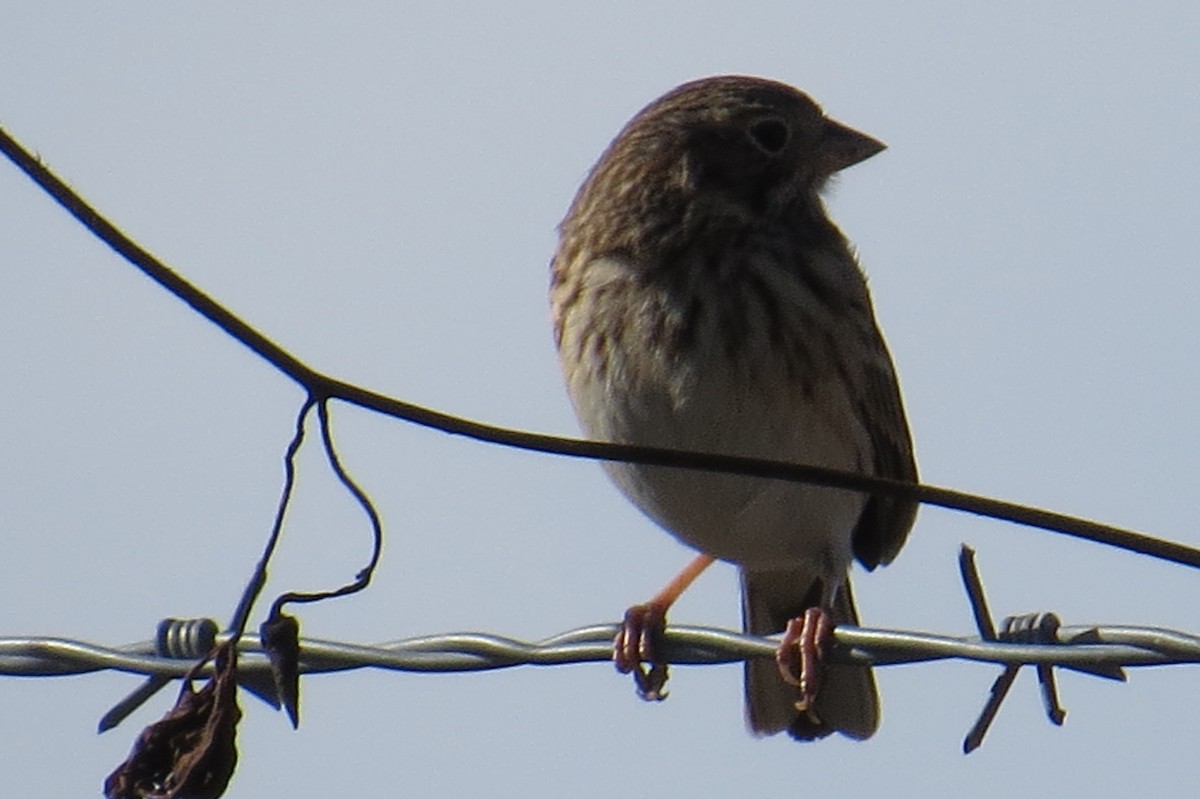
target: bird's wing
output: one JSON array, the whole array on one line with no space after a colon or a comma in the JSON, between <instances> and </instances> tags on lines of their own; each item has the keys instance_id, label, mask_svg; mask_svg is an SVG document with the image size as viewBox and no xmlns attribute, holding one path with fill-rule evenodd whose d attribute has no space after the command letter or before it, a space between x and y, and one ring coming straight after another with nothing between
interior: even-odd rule
<instances>
[{"instance_id":1,"label":"bird's wing","mask_svg":"<svg viewBox=\"0 0 1200 799\"><path fill-rule=\"evenodd\" d=\"M881 335L877 333L880 357L864 366L859 415L872 443L874 455L873 468L876 476L914 482L918 480L912 442L893 365ZM904 543L915 520L918 504L911 500L886 495L874 495L869 498L853 534L852 546L856 559L869 570L892 561Z\"/></svg>"}]
</instances>

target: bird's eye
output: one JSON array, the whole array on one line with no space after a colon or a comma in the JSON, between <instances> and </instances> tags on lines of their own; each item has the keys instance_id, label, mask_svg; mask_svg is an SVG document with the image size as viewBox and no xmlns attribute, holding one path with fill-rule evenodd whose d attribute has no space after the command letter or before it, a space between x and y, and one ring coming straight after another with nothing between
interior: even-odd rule
<instances>
[{"instance_id":1,"label":"bird's eye","mask_svg":"<svg viewBox=\"0 0 1200 799\"><path fill-rule=\"evenodd\" d=\"M787 144L790 132L786 124L781 120L772 118L758 121L749 128L749 135L756 145L769 155L778 155Z\"/></svg>"}]
</instances>

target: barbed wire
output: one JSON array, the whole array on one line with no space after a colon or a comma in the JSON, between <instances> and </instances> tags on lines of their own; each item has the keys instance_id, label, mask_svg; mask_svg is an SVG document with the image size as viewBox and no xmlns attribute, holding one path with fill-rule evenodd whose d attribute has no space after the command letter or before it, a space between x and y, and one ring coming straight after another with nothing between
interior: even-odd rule
<instances>
[{"instance_id":1,"label":"barbed wire","mask_svg":"<svg viewBox=\"0 0 1200 799\"><path fill-rule=\"evenodd\" d=\"M954 659L1006 665L1048 665L1096 674L1106 667L1145 667L1200 663L1200 636L1167 628L1119 625L1058 626L1055 640L1036 643L987 640L977 636L958 637L917 631L840 626L835 629L830 662L886 666ZM612 639L620 625L610 622L577 628L538 641L474 632L434 634L369 645L314 638L301 638L300 671L307 675L367 669L420 673L485 671L523 666L552 666L612 661ZM108 671L176 678L184 676L208 650L161 654L155 639L121 646L107 646L71 638L34 636L30 637L0 637L0 676L57 677ZM728 664L758 657L774 657L779 647L779 637L763 637L707 626L671 625L664 635L662 654L668 662L678 665ZM239 672L269 674L270 665L263 647L252 639L239 640ZM219 644L232 638L225 632L214 639Z\"/></svg>"},{"instance_id":2,"label":"barbed wire","mask_svg":"<svg viewBox=\"0 0 1200 799\"><path fill-rule=\"evenodd\" d=\"M1118 625L1062 626L1052 613L1008 618L1000 641L978 636L958 637L922 632L841 626L834 630L829 662L885 666L955 659L1004 665L978 718L962 741L966 754L978 748L1022 666L1035 666L1043 703L1050 722L1061 726L1067 714L1060 705L1052 668L1059 667L1123 682L1126 668L1200 663L1200 636L1167 628ZM537 641L474 632L428 635L372 645L310 638L300 638L299 673L309 675L367 669L417 673L469 672L528 666L555 666L611 661L618 623L580 627ZM110 729L171 679L211 675L213 668L197 671L196 660L233 635L200 636L183 650L164 653L161 638L115 647L56 637L0 638L0 676L69 676L108 670L147 675L148 681L105 715L99 726L101 732ZM756 658L775 657L780 640L704 626L674 626L665 631L659 652L671 664L702 665L725 664ZM243 638L236 641L239 650L238 683L276 709L280 707L270 656L258 642ZM215 632L217 623L204 619L204 628ZM168 619L167 628L183 622Z\"/></svg>"},{"instance_id":3,"label":"barbed wire","mask_svg":"<svg viewBox=\"0 0 1200 799\"><path fill-rule=\"evenodd\" d=\"M832 662L882 666L955 659L1010 665L1058 666L1121 680L1120 668L1200 663L1200 635L1161 627L1120 625L1064 626L1053 612L1008 616L998 628L993 622L972 547L962 545L959 558L960 575L979 635L951 636L927 632L838 625L833 631ZM408 672L459 672L492 670L527 665L547 666L609 661L613 655L613 640L621 624L607 623L577 628L535 641L478 632L434 634L375 644L361 644L301 637L300 673L314 674L371 668ZM62 637L0 637L0 676L70 676L105 670L171 678L183 676L220 644L233 640L244 659L238 671L268 673L271 667L264 646L251 639L240 639L210 619L163 619L154 639L113 647ZM721 664L777 655L780 636L761 636L708 626L671 625L665 630L660 653L668 663L692 665Z\"/></svg>"},{"instance_id":4,"label":"barbed wire","mask_svg":"<svg viewBox=\"0 0 1200 799\"><path fill-rule=\"evenodd\" d=\"M1126 668L1200 663L1200 635L1162 627L1119 625L1065 626L1053 612L1008 616L997 629L991 617L972 549L963 545L959 560L960 572L979 634L956 636L919 631L841 626L834 628L828 661L880 667L955 659L1005 666L963 746L968 753L978 747L1021 667L1035 666L1047 715L1055 725L1064 721L1052 669L1058 667L1123 682ZM210 619L164 619L153 639L115 647L61 637L0 637L0 676L42 677L79 675L107 670L147 676L148 680L101 718L100 731L112 728L173 679L212 675L214 666L196 669L217 647L228 642L238 649L237 683L276 708L281 707L271 651L261 643L226 630ZM368 669L418 673L469 672L529 666L555 666L612 661L617 622L577 628L535 641L479 632L433 634L368 645L316 638L299 638L298 674L310 675ZM715 627L674 625L667 628L657 649L665 665L716 665L778 656L779 636L758 636Z\"/></svg>"}]
</instances>

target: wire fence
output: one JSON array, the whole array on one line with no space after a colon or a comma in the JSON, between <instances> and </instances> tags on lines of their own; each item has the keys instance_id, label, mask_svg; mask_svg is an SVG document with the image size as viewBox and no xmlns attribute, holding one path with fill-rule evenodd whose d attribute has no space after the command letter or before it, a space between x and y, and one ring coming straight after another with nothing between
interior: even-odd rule
<instances>
[{"instance_id":1,"label":"wire fence","mask_svg":"<svg viewBox=\"0 0 1200 799\"><path fill-rule=\"evenodd\" d=\"M1004 666L978 719L964 740L964 752L978 748L1021 667L1035 667L1048 719L1062 725L1066 713L1059 704L1053 668L1058 667L1123 682L1126 668L1200 663L1200 635L1158 627L1119 625L1066 626L1051 612L1006 617L998 628L992 620L971 548L963 546L959 561L961 576L977 624L977 636L953 636L917 631L840 626L834 629L828 658L831 662L887 666L956 659ZM101 732L112 728L173 679L212 675L217 667L196 668L223 643L238 648L237 683L277 709L285 705L295 721L295 708L280 698L277 666L268 645L224 631L211 619L164 619L153 639L115 647L60 637L0 637L0 676L36 677L69 676L109 670L146 676L146 682L118 703L99 722ZM621 625L610 623L581 627L535 641L478 632L438 634L370 644L307 638L298 639L297 674L311 675L368 669L416 673L470 672L529 666L558 666L612 661L613 640ZM779 637L762 637L714 627L678 625L667 628L657 649L664 662L676 665L716 665L777 656Z\"/></svg>"},{"instance_id":2,"label":"wire fence","mask_svg":"<svg viewBox=\"0 0 1200 799\"><path fill-rule=\"evenodd\" d=\"M954 659L1004 665L978 718L963 740L964 753L978 749L1022 665L1036 667L1046 715L1053 724L1063 724L1066 713L1059 704L1053 666L1115 680L1124 680L1126 668L1200 663L1200 636L1158 627L1102 625L1062 627L1051 613L1006 620L1005 628L1040 631L1031 639L1020 631L991 640L981 636L959 637L912 631L841 626L834 631L834 646L827 656L830 661L886 666ZM373 644L303 638L299 640L299 673L310 675L369 669L416 673L468 672L528 666L556 666L612 661L614 636L619 624L585 626L537 641L473 632L431 635ZM99 722L100 732L113 728L172 679L196 676L195 664L217 644L233 640L230 634L202 636L176 652L164 652L161 638L112 648L78 640L44 637L0 638L0 675L32 677L63 676L109 671L146 675L146 682L111 709ZM666 631L659 651L670 664L711 665L775 657L780 641L712 627L674 626ZM278 710L281 706L271 655L256 640L240 639L236 682ZM206 619L204 626L215 632L216 623ZM166 627L182 623L171 619Z\"/></svg>"},{"instance_id":3,"label":"wire fence","mask_svg":"<svg viewBox=\"0 0 1200 799\"><path fill-rule=\"evenodd\" d=\"M830 660L882 666L956 659L999 664L1060 666L1090 673L1117 667L1142 667L1200 663L1200 636L1158 627L1093 625L1071 626L1059 626L1054 640L1042 642L990 641L977 636L959 637L912 631L841 626L836 628ZM581 627L537 641L473 632L427 635L371 645L301 637L300 672L318 674L370 668L413 673L481 671L526 666L552 666L612 661L612 641L619 625L612 623ZM41 677L78 675L108 670L176 678L184 676L207 650L177 655L161 654L154 639L116 647L59 637L0 637L0 676ZM668 663L692 665L726 664L756 657L774 657L779 645L778 638L754 636L719 628L679 625L667 629L662 652ZM271 667L262 646L253 640L239 641L239 671L267 673ZM231 640L228 633L216 636L215 643Z\"/></svg>"}]
</instances>

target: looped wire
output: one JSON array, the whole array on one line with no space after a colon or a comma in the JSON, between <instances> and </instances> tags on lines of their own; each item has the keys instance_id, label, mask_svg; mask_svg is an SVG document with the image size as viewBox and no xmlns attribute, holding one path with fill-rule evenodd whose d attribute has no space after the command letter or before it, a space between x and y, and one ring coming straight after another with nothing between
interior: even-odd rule
<instances>
[{"instance_id":1,"label":"looped wire","mask_svg":"<svg viewBox=\"0 0 1200 799\"><path fill-rule=\"evenodd\" d=\"M215 647L219 630L217 623L211 619L182 619L166 618L158 623L154 645L155 652L158 656L182 660L199 660L207 656ZM171 682L173 678L169 675L151 674L143 683L112 707L98 722L98 731L102 733L117 726L138 708Z\"/></svg>"},{"instance_id":2,"label":"looped wire","mask_svg":"<svg viewBox=\"0 0 1200 799\"><path fill-rule=\"evenodd\" d=\"M1025 643L1032 643L1051 644L1059 642L1058 631L1061 626L1061 621L1055 613L1045 612L1009 616L1004 619L1002 630L997 636L998 640Z\"/></svg>"},{"instance_id":3,"label":"looped wire","mask_svg":"<svg viewBox=\"0 0 1200 799\"><path fill-rule=\"evenodd\" d=\"M178 659L197 660L209 654L216 644L220 626L213 620L208 618L194 619L185 619L165 618L158 624L155 642L157 655Z\"/></svg>"},{"instance_id":4,"label":"looped wire","mask_svg":"<svg viewBox=\"0 0 1200 799\"><path fill-rule=\"evenodd\" d=\"M960 553L960 569L981 638L986 641L1049 645L1060 643L1058 634L1061 624L1059 617L1051 612L1032 613L1006 616L998 633L993 624L974 557L974 550L963 544ZM1023 664L1008 664L992 685L989 697L977 720L964 739L963 750L967 755L979 747ZM1062 726L1067 712L1060 705L1056 681L1052 665L1038 663L1036 667L1043 706L1049 720L1057 726Z\"/></svg>"}]
</instances>

